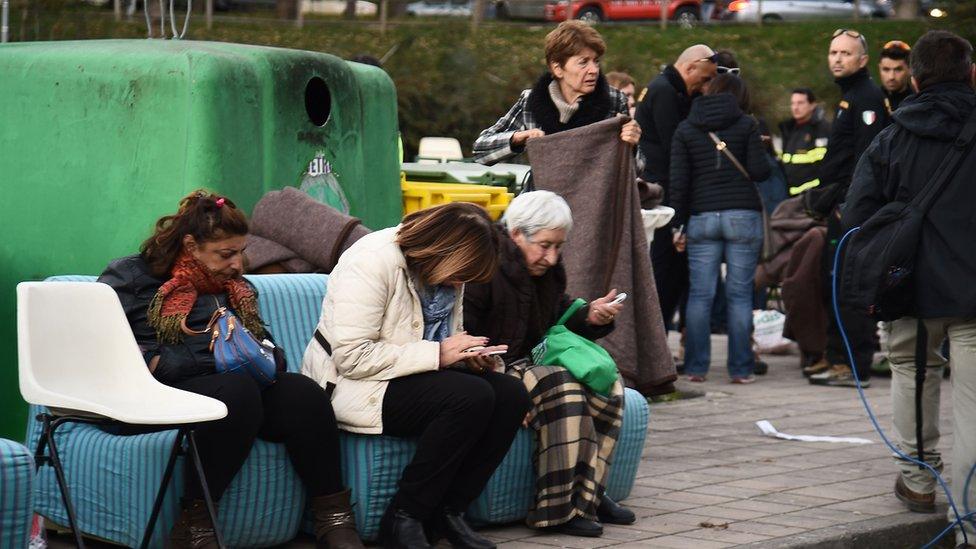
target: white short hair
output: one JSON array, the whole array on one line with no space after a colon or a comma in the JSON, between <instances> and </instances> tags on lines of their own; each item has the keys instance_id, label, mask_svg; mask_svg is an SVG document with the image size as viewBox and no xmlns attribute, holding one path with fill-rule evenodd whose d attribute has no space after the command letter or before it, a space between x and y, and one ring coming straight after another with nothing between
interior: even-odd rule
<instances>
[{"instance_id":1,"label":"white short hair","mask_svg":"<svg viewBox=\"0 0 976 549\"><path fill-rule=\"evenodd\" d=\"M517 230L527 237L531 237L541 230L563 230L569 233L573 224L571 209L564 199L553 192L541 190L519 194L508 206L500 222L510 231Z\"/></svg>"}]
</instances>

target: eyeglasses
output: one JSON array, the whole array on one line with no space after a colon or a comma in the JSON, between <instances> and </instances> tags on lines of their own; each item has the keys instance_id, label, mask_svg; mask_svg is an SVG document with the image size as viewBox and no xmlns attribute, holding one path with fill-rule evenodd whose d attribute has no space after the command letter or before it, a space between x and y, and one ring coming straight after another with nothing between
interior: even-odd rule
<instances>
[{"instance_id":1,"label":"eyeglasses","mask_svg":"<svg viewBox=\"0 0 976 549\"><path fill-rule=\"evenodd\" d=\"M726 74L726 73L734 75L739 75L741 69L737 67L727 67L719 65L717 68L717 73L720 74Z\"/></svg>"},{"instance_id":2,"label":"eyeglasses","mask_svg":"<svg viewBox=\"0 0 976 549\"><path fill-rule=\"evenodd\" d=\"M882 50L894 49L898 49L907 52L911 52L911 47L906 43L900 40L893 40L884 44Z\"/></svg>"},{"instance_id":3,"label":"eyeglasses","mask_svg":"<svg viewBox=\"0 0 976 549\"><path fill-rule=\"evenodd\" d=\"M855 30L849 29L840 28L836 29L832 35L832 39L837 37L843 34L844 35L854 38L859 39L863 47L865 52L867 52L867 44L866 37L861 33Z\"/></svg>"}]
</instances>

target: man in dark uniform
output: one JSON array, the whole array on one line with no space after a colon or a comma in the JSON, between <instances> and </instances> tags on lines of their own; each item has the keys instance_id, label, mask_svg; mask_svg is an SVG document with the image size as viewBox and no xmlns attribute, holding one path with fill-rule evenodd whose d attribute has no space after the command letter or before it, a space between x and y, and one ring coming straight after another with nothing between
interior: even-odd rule
<instances>
[{"instance_id":1,"label":"man in dark uniform","mask_svg":"<svg viewBox=\"0 0 976 549\"><path fill-rule=\"evenodd\" d=\"M838 29L834 34L830 46L828 58L830 70L844 95L837 108L827 151L820 170L820 186L806 193L804 202L812 215L827 219L827 240L824 261L825 284L829 323L825 358L804 370L813 384L851 387L855 384L848 357L832 307L830 278L837 244L843 235L839 208L849 188L856 163L873 139L890 121L890 111L887 100L879 87L874 84L866 68L868 61L866 38L856 30ZM876 323L865 312L841 307L841 314L844 328L853 351L855 366L863 386L868 387L877 332Z\"/></svg>"},{"instance_id":2,"label":"man in dark uniform","mask_svg":"<svg viewBox=\"0 0 976 549\"><path fill-rule=\"evenodd\" d=\"M891 111L895 111L904 99L914 93L911 84L910 56L911 48L907 43L899 40L893 40L886 43L881 52L879 63L879 72L883 90L890 104Z\"/></svg>"},{"instance_id":3,"label":"man in dark uniform","mask_svg":"<svg viewBox=\"0 0 976 549\"><path fill-rule=\"evenodd\" d=\"M779 125L782 142L782 152L780 159L784 167L790 196L794 196L820 185L819 175L821 164L826 155L832 125L825 119L814 94L809 88L797 88L792 90L790 106L792 117Z\"/></svg>"},{"instance_id":4,"label":"man in dark uniform","mask_svg":"<svg viewBox=\"0 0 976 549\"><path fill-rule=\"evenodd\" d=\"M664 190L664 205L668 204L669 196L668 189L671 142L674 133L680 122L686 118L690 110L692 98L700 93L704 85L716 74L717 68L714 51L707 46L699 44L686 49L672 65L668 65L648 86L639 99L635 119L641 127L640 152L645 162L642 177L647 182L660 184ZM671 227L665 227L657 230L651 246L651 257L659 299L666 328L671 329L671 322L687 290L689 282L687 256L674 248Z\"/></svg>"}]
</instances>

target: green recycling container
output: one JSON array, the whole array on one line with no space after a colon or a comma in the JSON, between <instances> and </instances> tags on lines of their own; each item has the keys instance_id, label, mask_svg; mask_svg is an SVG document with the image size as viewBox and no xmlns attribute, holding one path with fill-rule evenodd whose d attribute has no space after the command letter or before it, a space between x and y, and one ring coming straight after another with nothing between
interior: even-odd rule
<instances>
[{"instance_id":1,"label":"green recycling container","mask_svg":"<svg viewBox=\"0 0 976 549\"><path fill-rule=\"evenodd\" d=\"M249 213L263 193L290 185L360 218L373 229L395 225L401 217L396 96L393 83L383 70L321 53L226 43L150 40L96 41L0 44L0 212L5 234L0 241L0 391L0 437L23 438L26 409L18 390L14 286L19 282L65 273L98 274L110 259L136 252L159 216L174 211L180 197L201 186L224 194Z\"/></svg>"}]
</instances>

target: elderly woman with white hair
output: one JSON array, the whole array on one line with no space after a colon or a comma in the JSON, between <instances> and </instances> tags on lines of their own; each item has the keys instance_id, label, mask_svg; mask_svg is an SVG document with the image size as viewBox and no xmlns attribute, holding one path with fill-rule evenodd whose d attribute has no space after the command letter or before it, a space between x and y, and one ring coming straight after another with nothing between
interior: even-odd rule
<instances>
[{"instance_id":1,"label":"elderly woman with white hair","mask_svg":"<svg viewBox=\"0 0 976 549\"><path fill-rule=\"evenodd\" d=\"M533 402L525 423L539 433L535 461L537 465L537 495L527 520L529 526L577 536L601 536L603 523L628 524L635 522L635 515L606 497L604 487L614 446L619 435L623 412L623 387L618 379L607 396L600 395L578 381L563 367L532 364L531 351L574 301L566 293L566 274L559 256L573 223L570 208L560 196L548 191L535 191L522 194L512 201L498 227L500 256L498 267L490 283L467 284L464 302L465 330L488 337L492 344L509 346L502 358L508 373L522 379ZM613 318L624 305L612 303L617 291L612 289L609 294L593 300L568 319L565 326L579 335L595 341L613 331Z\"/></svg>"}]
</instances>

